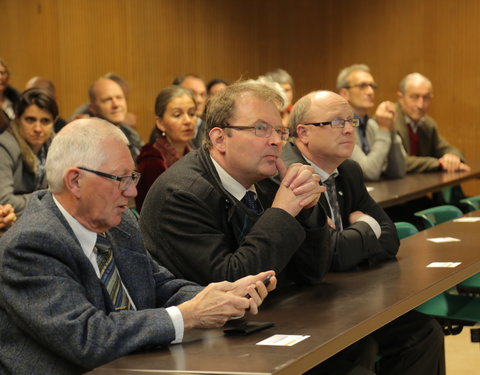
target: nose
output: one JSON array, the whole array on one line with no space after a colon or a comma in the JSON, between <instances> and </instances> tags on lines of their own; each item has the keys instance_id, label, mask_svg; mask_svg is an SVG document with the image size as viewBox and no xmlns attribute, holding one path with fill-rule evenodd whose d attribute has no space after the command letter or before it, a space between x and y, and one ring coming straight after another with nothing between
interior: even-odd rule
<instances>
[{"instance_id":1,"label":"nose","mask_svg":"<svg viewBox=\"0 0 480 375\"><path fill-rule=\"evenodd\" d=\"M272 129L272 133L269 138L269 141L271 145L273 145L278 146L282 144L282 141L281 134L280 134L274 129Z\"/></svg>"},{"instance_id":2,"label":"nose","mask_svg":"<svg viewBox=\"0 0 480 375\"><path fill-rule=\"evenodd\" d=\"M33 127L33 131L36 133L41 133L43 129L42 126L41 122L38 120L34 122Z\"/></svg>"},{"instance_id":3,"label":"nose","mask_svg":"<svg viewBox=\"0 0 480 375\"><path fill-rule=\"evenodd\" d=\"M185 113L185 115L183 117L183 121L185 124L189 124L192 123L192 122L195 117L195 115L192 116L187 113Z\"/></svg>"},{"instance_id":4,"label":"nose","mask_svg":"<svg viewBox=\"0 0 480 375\"><path fill-rule=\"evenodd\" d=\"M351 122L347 121L345 123L345 127L342 129L344 134L350 134L352 133L354 128L353 127L351 124Z\"/></svg>"},{"instance_id":5,"label":"nose","mask_svg":"<svg viewBox=\"0 0 480 375\"><path fill-rule=\"evenodd\" d=\"M138 192L136 186L132 181L125 191L123 191L123 196L127 197L128 198L133 198L137 196Z\"/></svg>"}]
</instances>

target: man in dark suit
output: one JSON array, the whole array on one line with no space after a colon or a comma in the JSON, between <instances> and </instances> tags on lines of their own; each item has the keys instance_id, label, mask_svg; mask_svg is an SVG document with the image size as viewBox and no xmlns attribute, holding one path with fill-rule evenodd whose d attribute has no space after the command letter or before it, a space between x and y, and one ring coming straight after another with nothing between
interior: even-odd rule
<instances>
[{"instance_id":1,"label":"man in dark suit","mask_svg":"<svg viewBox=\"0 0 480 375\"><path fill-rule=\"evenodd\" d=\"M244 316L246 308L255 313L268 292L261 280L274 272L266 272L236 281L213 284L204 289L192 282L176 279L169 271L155 263L145 251L135 217L127 207L128 199L136 195L135 183L139 178L129 151L127 138L118 128L101 119L82 119L67 125L53 141L47 159L46 168L50 191L39 191L33 195L21 220L0 239L0 373L29 374L75 374L87 371L123 355L149 347L167 345L172 342L182 342L184 331L194 328L220 327L231 317ZM275 287L276 281L274 277L269 290Z\"/></svg>"},{"instance_id":2,"label":"man in dark suit","mask_svg":"<svg viewBox=\"0 0 480 375\"><path fill-rule=\"evenodd\" d=\"M340 96L332 92L318 91L303 97L294 105L290 119L290 131L294 139L283 148L282 157L287 164L298 162L311 165L327 187L327 192L320 198L320 203L329 216L332 259L332 270L343 271L373 264L394 258L399 247L399 242L394 225L379 205L375 203L366 190L360 165L349 159L355 144L355 129L359 124L348 102ZM378 345L381 356L379 363L379 374L445 374L443 334L437 322L426 316L413 311L388 324L367 337Z\"/></svg>"},{"instance_id":3,"label":"man in dark suit","mask_svg":"<svg viewBox=\"0 0 480 375\"><path fill-rule=\"evenodd\" d=\"M288 138L288 128L282 126L279 110L283 100L276 90L263 84L241 82L230 86L213 96L208 107L204 147L190 153L177 162L156 180L146 197L140 218L140 224L147 250L177 276L205 285L216 280L233 280L263 269L272 269L277 272L280 285L294 282L311 283L320 281L329 266L326 219L325 214L315 206L321 191L318 176L313 174L311 166L293 165L287 172L279 157L283 141ZM280 187L268 178L279 172L284 178Z\"/></svg>"}]
</instances>

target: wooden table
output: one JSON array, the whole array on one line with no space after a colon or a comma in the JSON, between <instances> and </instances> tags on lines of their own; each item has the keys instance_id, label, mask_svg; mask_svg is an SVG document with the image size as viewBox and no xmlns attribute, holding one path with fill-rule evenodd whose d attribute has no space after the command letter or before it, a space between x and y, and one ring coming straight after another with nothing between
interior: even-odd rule
<instances>
[{"instance_id":1,"label":"wooden table","mask_svg":"<svg viewBox=\"0 0 480 375\"><path fill-rule=\"evenodd\" d=\"M470 164L471 172L434 172L413 174L409 174L403 178L392 180L385 180L374 182L367 182L366 186L373 189L370 193L373 199L383 207L389 207L398 204L404 203L410 200L424 196L429 193L436 192L441 190L447 187L457 185L470 179L476 178L480 177L480 161L476 161Z\"/></svg>"},{"instance_id":2,"label":"wooden table","mask_svg":"<svg viewBox=\"0 0 480 375\"><path fill-rule=\"evenodd\" d=\"M396 261L386 263L375 269L357 272L329 274L321 285L306 287L296 287L272 293L266 301L260 313L251 320L276 322L274 327L243 337L225 337L222 330L197 330L183 344L152 352L135 354L118 359L92 372L97 375L110 374L300 374L418 305L480 271L480 254L478 247L480 223L460 223L448 222L432 228L401 241L401 247ZM311 337L291 347L258 346L254 344L274 334L312 335ZM429 263L434 262L463 262L457 268L425 268ZM452 236L463 241L438 244L427 241L428 237ZM480 216L480 210L466 216Z\"/></svg>"}]
</instances>

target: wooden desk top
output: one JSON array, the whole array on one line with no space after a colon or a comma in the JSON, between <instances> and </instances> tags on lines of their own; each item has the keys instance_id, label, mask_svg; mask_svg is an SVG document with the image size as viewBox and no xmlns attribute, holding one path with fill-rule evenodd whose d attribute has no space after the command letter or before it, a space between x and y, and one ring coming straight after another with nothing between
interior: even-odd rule
<instances>
[{"instance_id":1,"label":"wooden desk top","mask_svg":"<svg viewBox=\"0 0 480 375\"><path fill-rule=\"evenodd\" d=\"M457 185L470 179L476 178L480 177L480 161L476 161L470 164L471 172L433 172L427 173L409 174L403 178L392 180L385 180L374 182L366 182L366 187L371 187L374 189L370 193L373 199L383 207L389 207L398 204L404 203L410 200L424 196L428 193L437 192L447 187Z\"/></svg>"},{"instance_id":2,"label":"wooden desk top","mask_svg":"<svg viewBox=\"0 0 480 375\"><path fill-rule=\"evenodd\" d=\"M480 223L459 223L449 222L424 231L402 241L397 261L388 262L375 269L357 272L329 274L321 285L306 287L296 287L272 293L266 301L259 314L249 320L276 322L274 327L243 337L225 337L222 330L199 330L192 333L185 343L157 351L131 355L116 360L91 372L96 375L117 374L279 374L300 374L418 305L480 271L480 254L478 250ZM254 344L274 334L311 335L311 337L291 347L258 346ZM438 262L463 262L457 268L425 268L429 263ZM439 243L429 242L427 238L449 236L461 239L461 242ZM466 216L480 216L479 210Z\"/></svg>"}]
</instances>

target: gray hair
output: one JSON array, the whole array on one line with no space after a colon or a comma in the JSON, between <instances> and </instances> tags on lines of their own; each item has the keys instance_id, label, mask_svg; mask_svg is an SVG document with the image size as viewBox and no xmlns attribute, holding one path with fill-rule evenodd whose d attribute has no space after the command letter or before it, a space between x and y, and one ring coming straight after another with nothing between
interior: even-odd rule
<instances>
[{"instance_id":1,"label":"gray hair","mask_svg":"<svg viewBox=\"0 0 480 375\"><path fill-rule=\"evenodd\" d=\"M421 74L417 72L415 72L409 74L403 78L400 82L399 87L399 91L403 94L407 93L406 92L406 88L409 82L413 80L422 80L427 82L430 86L430 92L434 91L433 90L433 86L431 82L428 78Z\"/></svg>"},{"instance_id":2,"label":"gray hair","mask_svg":"<svg viewBox=\"0 0 480 375\"><path fill-rule=\"evenodd\" d=\"M271 80L280 84L285 83L289 83L293 90L294 88L294 83L293 79L287 71L280 68L270 72L267 72L264 76Z\"/></svg>"},{"instance_id":3,"label":"gray hair","mask_svg":"<svg viewBox=\"0 0 480 375\"><path fill-rule=\"evenodd\" d=\"M293 107L289 119L289 131L291 137L297 137L297 125L305 122L312 104L312 96L314 92L311 92L298 100Z\"/></svg>"},{"instance_id":4,"label":"gray hair","mask_svg":"<svg viewBox=\"0 0 480 375\"><path fill-rule=\"evenodd\" d=\"M343 68L340 72L337 77L336 86L337 91L338 91L343 88L348 88L349 85L348 78L351 73L355 71L362 71L368 73L370 73L370 69L367 65L363 64L355 64L350 66Z\"/></svg>"},{"instance_id":5,"label":"gray hair","mask_svg":"<svg viewBox=\"0 0 480 375\"><path fill-rule=\"evenodd\" d=\"M121 130L116 126L107 121L97 118L89 118L76 120L70 123L59 132L50 145L46 161L46 172L49 188L52 193L61 193L64 189L64 177L67 170L73 167L82 166L93 169L96 169L104 163L108 156L105 152L102 144L108 139L115 139L128 145L128 140Z\"/></svg>"},{"instance_id":6,"label":"gray hair","mask_svg":"<svg viewBox=\"0 0 480 375\"><path fill-rule=\"evenodd\" d=\"M206 123L204 131L204 145L208 148L212 146L209 135L210 130L216 127L223 128L228 120L232 118L234 114L236 99L242 96L250 95L266 102L272 102L280 110L285 104L285 100L278 90L270 85L253 81L246 81L242 82L237 82L229 86L209 99L207 104Z\"/></svg>"}]
</instances>

